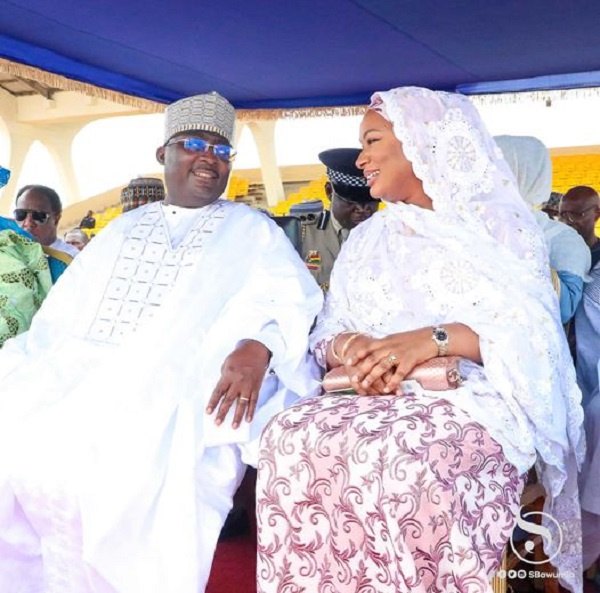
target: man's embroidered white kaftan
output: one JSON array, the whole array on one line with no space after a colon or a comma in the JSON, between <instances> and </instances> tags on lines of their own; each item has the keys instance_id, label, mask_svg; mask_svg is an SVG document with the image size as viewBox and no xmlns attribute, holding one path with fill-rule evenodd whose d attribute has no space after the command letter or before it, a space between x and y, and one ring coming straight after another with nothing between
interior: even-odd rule
<instances>
[{"instance_id":1,"label":"man's embroidered white kaftan","mask_svg":"<svg viewBox=\"0 0 600 593\"><path fill-rule=\"evenodd\" d=\"M90 243L55 286L27 333L7 343L0 356L0 586L1 593L197 593L205 588L218 535L243 472L242 460L253 462L252 445L269 418L302 395L311 395L317 386L313 364L306 355L308 331L322 303L322 293L283 233L267 217L244 206L221 200L198 210L184 237L173 221L167 223L161 204L152 204L121 216ZM273 353L253 422L233 431L230 417L218 428L204 410L220 375L222 362L241 340L250 338L263 342Z\"/></svg>"}]
</instances>

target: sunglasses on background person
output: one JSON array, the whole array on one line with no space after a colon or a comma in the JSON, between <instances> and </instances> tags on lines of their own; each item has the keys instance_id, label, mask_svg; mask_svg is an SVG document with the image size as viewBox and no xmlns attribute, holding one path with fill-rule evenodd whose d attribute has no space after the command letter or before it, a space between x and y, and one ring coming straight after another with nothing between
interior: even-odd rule
<instances>
[{"instance_id":1,"label":"sunglasses on background person","mask_svg":"<svg viewBox=\"0 0 600 593\"><path fill-rule=\"evenodd\" d=\"M374 208L372 207L379 208L379 201L375 200L364 202L354 202L343 197L337 193L335 193L335 197L339 199L343 204L350 208L356 208L354 209L363 208Z\"/></svg>"},{"instance_id":2,"label":"sunglasses on background person","mask_svg":"<svg viewBox=\"0 0 600 593\"><path fill-rule=\"evenodd\" d=\"M581 221L584 217L587 212L595 208L595 206L592 206L580 212L573 212L567 211L559 212L558 215L559 219L569 222L574 223Z\"/></svg>"},{"instance_id":3,"label":"sunglasses on background person","mask_svg":"<svg viewBox=\"0 0 600 593\"><path fill-rule=\"evenodd\" d=\"M193 137L189 138L176 138L168 141L164 146L167 146L180 143L185 151L191 153L208 153L211 148L214 156L227 163L232 161L236 155L237 151L228 145L210 143L200 138Z\"/></svg>"},{"instance_id":4,"label":"sunglasses on background person","mask_svg":"<svg viewBox=\"0 0 600 593\"><path fill-rule=\"evenodd\" d=\"M14 210L14 219L18 222L24 222L29 214L33 221L38 224L44 224L50 219L51 213L46 212L37 210L25 209L18 208Z\"/></svg>"}]
</instances>

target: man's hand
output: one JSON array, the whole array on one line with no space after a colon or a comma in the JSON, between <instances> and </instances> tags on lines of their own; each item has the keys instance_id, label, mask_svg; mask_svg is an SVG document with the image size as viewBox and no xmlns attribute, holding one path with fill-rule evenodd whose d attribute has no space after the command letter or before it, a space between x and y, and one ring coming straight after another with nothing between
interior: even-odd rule
<instances>
[{"instance_id":1,"label":"man's hand","mask_svg":"<svg viewBox=\"0 0 600 593\"><path fill-rule=\"evenodd\" d=\"M220 426L232 405L236 402L236 408L232 425L234 429L238 428L245 414L246 422L251 422L256 408L259 391L272 353L261 343L255 340L244 340L238 346L225 360L221 368L221 377L214 390L206 409L207 414L211 414L218 407L215 423Z\"/></svg>"}]
</instances>

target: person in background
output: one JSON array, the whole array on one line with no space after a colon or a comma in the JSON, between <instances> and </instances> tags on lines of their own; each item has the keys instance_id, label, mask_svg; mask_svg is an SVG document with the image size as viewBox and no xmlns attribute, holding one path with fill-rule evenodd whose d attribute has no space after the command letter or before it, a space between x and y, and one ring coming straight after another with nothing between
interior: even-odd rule
<instances>
[{"instance_id":1,"label":"person in background","mask_svg":"<svg viewBox=\"0 0 600 593\"><path fill-rule=\"evenodd\" d=\"M40 185L25 185L17 193L14 217L18 224L35 238L40 244L65 253L72 257L78 254L78 250L57 237L57 228L62 215L62 203L56 191L46 186Z\"/></svg>"},{"instance_id":2,"label":"person in background","mask_svg":"<svg viewBox=\"0 0 600 593\"><path fill-rule=\"evenodd\" d=\"M200 593L205 590L217 540L247 463L256 464L258 439L268 419L304 394L318 390L318 373L307 353L309 331L324 297L294 248L272 220L244 205L221 198L232 168L235 113L232 105L216 92L182 99L166 108L164 142L156 151L156 160L165 167L166 200L142 206L114 219L76 258L44 302L29 331L7 342L0 354L0 592L23 592L56 591L63 593Z\"/></svg>"},{"instance_id":3,"label":"person in background","mask_svg":"<svg viewBox=\"0 0 600 593\"><path fill-rule=\"evenodd\" d=\"M585 409L586 457L579 479L580 499L582 514L582 540L583 566L585 570L596 564L600 569L600 394L597 389ZM596 571L594 578L597 589L600 588L600 572ZM595 381L598 386L600 371L600 361L595 370L597 376ZM596 339L600 339L598 333Z\"/></svg>"},{"instance_id":4,"label":"person in background","mask_svg":"<svg viewBox=\"0 0 600 593\"><path fill-rule=\"evenodd\" d=\"M545 202L541 204L540 210L548 215L548 217L554 220L557 220L559 216L559 205L563 194L553 191L550 195L549 199Z\"/></svg>"},{"instance_id":5,"label":"person in background","mask_svg":"<svg viewBox=\"0 0 600 593\"><path fill-rule=\"evenodd\" d=\"M120 201L123 214L124 213L147 204L164 200L165 196L165 192L164 185L161 179L157 178L143 177L138 177L131 180L127 186L122 189Z\"/></svg>"},{"instance_id":6,"label":"person in background","mask_svg":"<svg viewBox=\"0 0 600 593\"><path fill-rule=\"evenodd\" d=\"M41 245L21 231L14 228L9 220L0 216L0 349L6 341L28 330L33 318L52 287L52 277L48 261Z\"/></svg>"},{"instance_id":7,"label":"person in background","mask_svg":"<svg viewBox=\"0 0 600 593\"><path fill-rule=\"evenodd\" d=\"M600 217L600 198L596 190L588 186L577 186L568 190L561 199L559 207L559 216L560 220L572 227L579 233L586 243L591 252L591 266L593 269L600 260L600 239L595 232L595 227Z\"/></svg>"},{"instance_id":8,"label":"person in background","mask_svg":"<svg viewBox=\"0 0 600 593\"><path fill-rule=\"evenodd\" d=\"M303 221L302 230L302 254L309 270L325 292L328 288L331 272L342 245L353 228L373 215L379 206L379 201L371 198L365 178L355 164L359 149L340 148L327 150L319 154L319 158L326 167L328 179L325 185L325 191L331 203L330 209L324 211L317 217Z\"/></svg>"},{"instance_id":9,"label":"person in background","mask_svg":"<svg viewBox=\"0 0 600 593\"><path fill-rule=\"evenodd\" d=\"M93 211L89 209L86 215L81 221L78 228L82 228L91 229L95 228L96 222L96 221L93 215Z\"/></svg>"},{"instance_id":10,"label":"person in background","mask_svg":"<svg viewBox=\"0 0 600 593\"><path fill-rule=\"evenodd\" d=\"M73 228L65 233L64 238L64 242L74 247L80 252L88 243L89 239L86 233L79 228Z\"/></svg>"},{"instance_id":11,"label":"person in background","mask_svg":"<svg viewBox=\"0 0 600 593\"><path fill-rule=\"evenodd\" d=\"M583 297L575 315L576 355L576 366L578 382L583 394L583 407L599 392L597 367L600 360L600 263L590 271L591 280L586 285L583 293Z\"/></svg>"},{"instance_id":12,"label":"person in background","mask_svg":"<svg viewBox=\"0 0 600 593\"><path fill-rule=\"evenodd\" d=\"M52 285L52 278L48 262L41 245L13 221L0 216L0 349L7 340L20 334L28 329L34 315L49 292ZM7 184L10 176L10 171L0 167L0 188Z\"/></svg>"},{"instance_id":13,"label":"person in background","mask_svg":"<svg viewBox=\"0 0 600 593\"><path fill-rule=\"evenodd\" d=\"M544 212L536 209L550 196L552 177L552 166L549 153L545 145L536 137L503 135L494 137L504 156L516 180L520 194L530 208L537 223L543 231L551 267L560 302L561 322L566 323L572 318L581 300L585 280L591 265L590 252L584 241L575 230L561 222L553 220Z\"/></svg>"}]
</instances>

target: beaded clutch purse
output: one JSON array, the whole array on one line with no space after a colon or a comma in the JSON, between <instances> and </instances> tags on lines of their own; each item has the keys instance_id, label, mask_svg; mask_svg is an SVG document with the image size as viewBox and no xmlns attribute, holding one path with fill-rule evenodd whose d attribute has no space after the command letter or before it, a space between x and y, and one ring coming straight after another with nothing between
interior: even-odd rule
<instances>
[{"instance_id":1,"label":"beaded clutch purse","mask_svg":"<svg viewBox=\"0 0 600 593\"><path fill-rule=\"evenodd\" d=\"M462 358L457 356L449 356L445 357L435 357L426 362L416 366L404 379L417 381L424 390L443 391L455 389L462 383L463 379L460 373L459 364ZM326 393L355 394L344 366L339 366L326 373L322 382L323 389Z\"/></svg>"}]
</instances>

